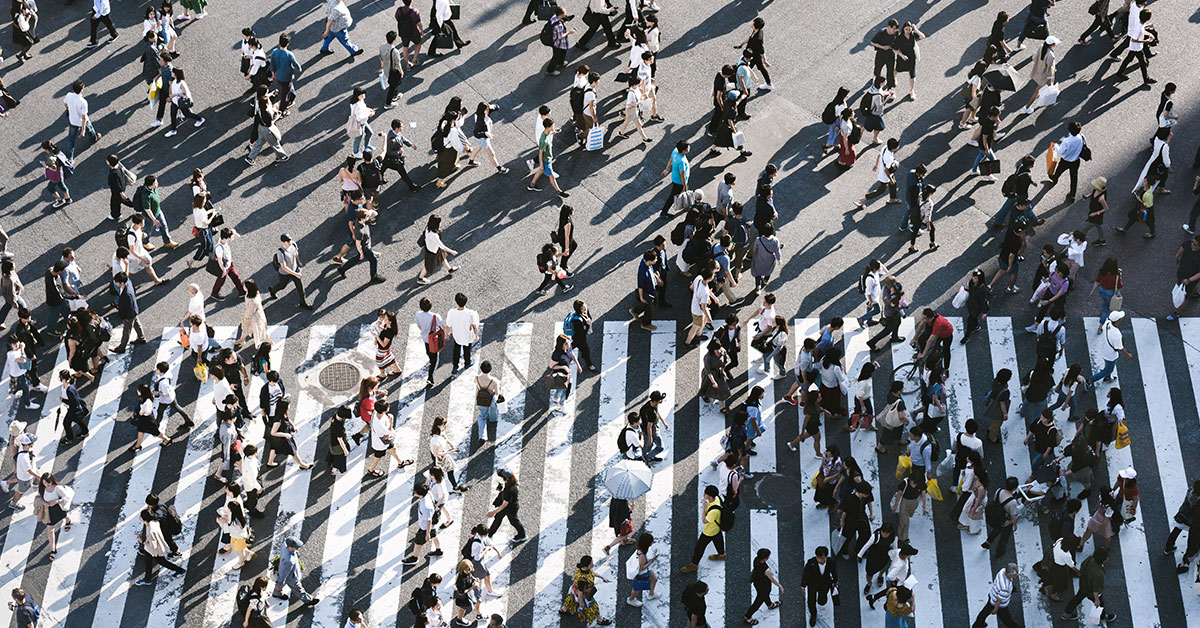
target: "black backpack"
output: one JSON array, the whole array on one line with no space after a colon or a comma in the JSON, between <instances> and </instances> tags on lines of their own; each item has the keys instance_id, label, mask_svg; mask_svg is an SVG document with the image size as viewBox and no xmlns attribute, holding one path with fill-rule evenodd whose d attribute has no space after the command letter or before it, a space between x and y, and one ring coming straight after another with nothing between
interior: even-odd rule
<instances>
[{"instance_id":1,"label":"black backpack","mask_svg":"<svg viewBox=\"0 0 1200 628\"><path fill-rule=\"evenodd\" d=\"M1016 178L1018 177L1020 173L1014 173L1007 177L1002 184L1001 191L1003 196L1011 198L1015 195Z\"/></svg>"},{"instance_id":2,"label":"black backpack","mask_svg":"<svg viewBox=\"0 0 1200 628\"><path fill-rule=\"evenodd\" d=\"M851 145L855 145L861 141L864 130L862 126L856 123L853 123L852 129L847 139L848 139Z\"/></svg>"},{"instance_id":3,"label":"black backpack","mask_svg":"<svg viewBox=\"0 0 1200 628\"><path fill-rule=\"evenodd\" d=\"M129 248L130 246L130 238L132 235L132 226L126 226L124 227L119 227L114 234L115 243L118 248L122 247Z\"/></svg>"},{"instance_id":4,"label":"black backpack","mask_svg":"<svg viewBox=\"0 0 1200 628\"><path fill-rule=\"evenodd\" d=\"M1044 331L1038 335L1036 346L1036 356L1040 359L1052 359L1057 352L1058 347L1057 342L1057 335L1063 324L1060 322L1054 330L1050 330L1048 324Z\"/></svg>"},{"instance_id":5,"label":"black backpack","mask_svg":"<svg viewBox=\"0 0 1200 628\"><path fill-rule=\"evenodd\" d=\"M1012 495L1007 499L1001 501L999 497L1002 489L998 489L985 508L985 519L988 526L995 528L1002 527L1004 522L1008 518L1008 514L1005 508L1006 504L1016 499L1016 495Z\"/></svg>"},{"instance_id":6,"label":"black backpack","mask_svg":"<svg viewBox=\"0 0 1200 628\"><path fill-rule=\"evenodd\" d=\"M177 512L172 505L160 505L156 510L155 514L159 521L162 532L169 536L174 536L182 533L182 522Z\"/></svg>"},{"instance_id":7,"label":"black backpack","mask_svg":"<svg viewBox=\"0 0 1200 628\"><path fill-rule=\"evenodd\" d=\"M368 189L377 188L382 184L382 175L376 162L363 162L359 167L363 187Z\"/></svg>"},{"instance_id":8,"label":"black backpack","mask_svg":"<svg viewBox=\"0 0 1200 628\"><path fill-rule=\"evenodd\" d=\"M835 110L837 103L835 102L830 102L823 111L821 118L823 124L830 125L836 121L836 115Z\"/></svg>"},{"instance_id":9,"label":"black backpack","mask_svg":"<svg viewBox=\"0 0 1200 628\"><path fill-rule=\"evenodd\" d=\"M239 586L236 595L236 605L239 618L244 618L249 608L251 600L259 597L253 590L250 584L244 584Z\"/></svg>"},{"instance_id":10,"label":"black backpack","mask_svg":"<svg viewBox=\"0 0 1200 628\"><path fill-rule=\"evenodd\" d=\"M583 86L573 86L570 91L570 103L571 109L574 115L578 116L584 114L584 98L587 88Z\"/></svg>"},{"instance_id":11,"label":"black backpack","mask_svg":"<svg viewBox=\"0 0 1200 628\"><path fill-rule=\"evenodd\" d=\"M670 235L670 239L673 244L677 246L682 246L686 238L686 229L689 223L685 220L677 224L673 229Z\"/></svg>"},{"instance_id":12,"label":"black backpack","mask_svg":"<svg viewBox=\"0 0 1200 628\"><path fill-rule=\"evenodd\" d=\"M544 25L540 34L540 40L542 44L548 47L553 47L554 41L554 30L553 21L551 20Z\"/></svg>"},{"instance_id":13,"label":"black backpack","mask_svg":"<svg viewBox=\"0 0 1200 628\"><path fill-rule=\"evenodd\" d=\"M474 543L478 542L478 539L476 537L472 536L460 550L462 558L470 560L472 557L472 547Z\"/></svg>"},{"instance_id":14,"label":"black backpack","mask_svg":"<svg viewBox=\"0 0 1200 628\"><path fill-rule=\"evenodd\" d=\"M942 454L942 450L940 445L934 437L933 434L929 434L928 442L931 449L930 456L931 463L936 464L941 458Z\"/></svg>"},{"instance_id":15,"label":"black backpack","mask_svg":"<svg viewBox=\"0 0 1200 628\"><path fill-rule=\"evenodd\" d=\"M723 502L720 508L720 526L721 530L727 532L732 529L736 521L736 514L729 504Z\"/></svg>"},{"instance_id":16,"label":"black backpack","mask_svg":"<svg viewBox=\"0 0 1200 628\"><path fill-rule=\"evenodd\" d=\"M859 105L859 109L865 113L871 113L872 108L873 94L869 91L864 94L861 100Z\"/></svg>"},{"instance_id":17,"label":"black backpack","mask_svg":"<svg viewBox=\"0 0 1200 628\"><path fill-rule=\"evenodd\" d=\"M623 455L629 450L630 446L626 437L627 432L633 428L625 427L621 431L618 437L617 445L620 453Z\"/></svg>"}]
</instances>

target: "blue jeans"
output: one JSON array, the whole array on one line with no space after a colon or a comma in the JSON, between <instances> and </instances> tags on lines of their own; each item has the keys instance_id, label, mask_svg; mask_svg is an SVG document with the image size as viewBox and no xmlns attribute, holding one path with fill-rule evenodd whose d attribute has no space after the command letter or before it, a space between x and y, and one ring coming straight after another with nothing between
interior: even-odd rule
<instances>
[{"instance_id":1,"label":"blue jeans","mask_svg":"<svg viewBox=\"0 0 1200 628\"><path fill-rule=\"evenodd\" d=\"M1105 365L1103 369L1090 377L1088 381L1093 384L1100 379L1111 376L1115 368L1116 360L1105 360Z\"/></svg>"},{"instance_id":2,"label":"blue jeans","mask_svg":"<svg viewBox=\"0 0 1200 628\"><path fill-rule=\"evenodd\" d=\"M25 301L22 297L18 296L13 304L12 303L5 301L3 305L0 305L0 324L4 323L7 319L7 317L14 306L27 308L27 305Z\"/></svg>"},{"instance_id":3,"label":"blue jeans","mask_svg":"<svg viewBox=\"0 0 1200 628\"><path fill-rule=\"evenodd\" d=\"M1016 199L1009 197L1004 203L995 216L991 219L990 224L997 225L1007 224L1009 213L1016 209ZM1023 216L1032 223L1037 220L1036 214L1032 210L1032 203L1029 208L1016 213L1018 217Z\"/></svg>"},{"instance_id":4,"label":"blue jeans","mask_svg":"<svg viewBox=\"0 0 1200 628\"><path fill-rule=\"evenodd\" d=\"M1053 405L1049 406L1049 410L1054 411L1065 406L1069 408L1069 416L1075 416L1077 401L1077 397L1073 395L1068 402L1066 398L1068 396L1064 393L1059 393L1059 396Z\"/></svg>"},{"instance_id":5,"label":"blue jeans","mask_svg":"<svg viewBox=\"0 0 1200 628\"><path fill-rule=\"evenodd\" d=\"M913 618L912 616L902 617L898 617L885 612L885 628L914 628Z\"/></svg>"},{"instance_id":6,"label":"blue jeans","mask_svg":"<svg viewBox=\"0 0 1200 628\"><path fill-rule=\"evenodd\" d=\"M360 152L360 145L364 150L374 152L375 149L370 144L373 132L369 124L362 125L362 133L358 136L354 138L352 153L357 154Z\"/></svg>"},{"instance_id":7,"label":"blue jeans","mask_svg":"<svg viewBox=\"0 0 1200 628\"><path fill-rule=\"evenodd\" d=\"M865 321L876 315L880 313L880 307L878 303L875 303L868 307L864 315L857 318L858 321L861 327Z\"/></svg>"},{"instance_id":8,"label":"blue jeans","mask_svg":"<svg viewBox=\"0 0 1200 628\"><path fill-rule=\"evenodd\" d=\"M974 161L972 166L972 170L977 169L980 162L986 158L990 159L994 159L994 155L991 150L984 150L981 148Z\"/></svg>"},{"instance_id":9,"label":"blue jeans","mask_svg":"<svg viewBox=\"0 0 1200 628\"><path fill-rule=\"evenodd\" d=\"M345 29L337 31L330 31L328 35L324 38L321 51L325 52L329 51L330 43L336 38L346 50L352 54L356 53L359 49L350 42L348 36L348 31Z\"/></svg>"},{"instance_id":10,"label":"blue jeans","mask_svg":"<svg viewBox=\"0 0 1200 628\"><path fill-rule=\"evenodd\" d=\"M1111 298L1115 295L1115 290L1108 290L1098 286L1097 290L1100 296L1101 304L1101 310L1100 321L1104 321L1107 320L1110 313Z\"/></svg>"},{"instance_id":11,"label":"blue jeans","mask_svg":"<svg viewBox=\"0 0 1200 628\"><path fill-rule=\"evenodd\" d=\"M170 229L164 215L160 209L153 217L159 222L160 227L154 227L154 230L160 234L164 244L172 243L173 241L170 236ZM147 229L152 226L152 224L146 224Z\"/></svg>"},{"instance_id":12,"label":"blue jeans","mask_svg":"<svg viewBox=\"0 0 1200 628\"><path fill-rule=\"evenodd\" d=\"M30 404L30 395L31 393L29 381L27 376L28 370L23 371L18 371L20 374L12 376L12 380L15 384L22 394L22 398L26 404Z\"/></svg>"},{"instance_id":13,"label":"blue jeans","mask_svg":"<svg viewBox=\"0 0 1200 628\"><path fill-rule=\"evenodd\" d=\"M199 229L200 235L200 245L197 249L193 257L193 261L203 261L212 254L214 247L211 227L207 227Z\"/></svg>"},{"instance_id":14,"label":"blue jeans","mask_svg":"<svg viewBox=\"0 0 1200 628\"><path fill-rule=\"evenodd\" d=\"M825 144L830 146L835 145L836 137L837 133L838 123L829 124L827 138Z\"/></svg>"},{"instance_id":15,"label":"blue jeans","mask_svg":"<svg viewBox=\"0 0 1200 628\"><path fill-rule=\"evenodd\" d=\"M1031 423L1037 420L1043 410L1047 407L1048 401L1044 399L1042 401L1034 402L1025 402L1020 410L1027 423Z\"/></svg>"},{"instance_id":16,"label":"blue jeans","mask_svg":"<svg viewBox=\"0 0 1200 628\"><path fill-rule=\"evenodd\" d=\"M68 137L66 141L65 157L70 161L74 160L74 153L76 141L80 133L81 127L77 125L69 125L69 130ZM89 119L86 123L86 133L94 143L97 139L98 135Z\"/></svg>"},{"instance_id":17,"label":"blue jeans","mask_svg":"<svg viewBox=\"0 0 1200 628\"><path fill-rule=\"evenodd\" d=\"M492 404L486 407L482 406L477 406L477 427L479 439L484 440L487 436L486 423L497 423L499 414L497 405L494 398Z\"/></svg>"}]
</instances>

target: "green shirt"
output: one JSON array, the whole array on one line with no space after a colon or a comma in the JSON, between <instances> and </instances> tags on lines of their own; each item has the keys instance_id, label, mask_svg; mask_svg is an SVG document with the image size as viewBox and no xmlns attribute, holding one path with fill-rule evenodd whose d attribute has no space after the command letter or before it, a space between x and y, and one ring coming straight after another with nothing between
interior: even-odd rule
<instances>
[{"instance_id":1,"label":"green shirt","mask_svg":"<svg viewBox=\"0 0 1200 628\"><path fill-rule=\"evenodd\" d=\"M539 138L538 144L541 152L541 157L544 162L553 160L553 155L551 135L543 131Z\"/></svg>"},{"instance_id":2,"label":"green shirt","mask_svg":"<svg viewBox=\"0 0 1200 628\"><path fill-rule=\"evenodd\" d=\"M1090 556L1080 565L1080 586L1079 591L1089 596L1095 594L1099 594L1103 592L1104 584L1104 571L1102 566Z\"/></svg>"},{"instance_id":3,"label":"green shirt","mask_svg":"<svg viewBox=\"0 0 1200 628\"><path fill-rule=\"evenodd\" d=\"M138 187L138 191L134 194L137 199L138 209L145 211L151 214L157 214L160 210L159 201L158 188L150 189L144 185Z\"/></svg>"}]
</instances>

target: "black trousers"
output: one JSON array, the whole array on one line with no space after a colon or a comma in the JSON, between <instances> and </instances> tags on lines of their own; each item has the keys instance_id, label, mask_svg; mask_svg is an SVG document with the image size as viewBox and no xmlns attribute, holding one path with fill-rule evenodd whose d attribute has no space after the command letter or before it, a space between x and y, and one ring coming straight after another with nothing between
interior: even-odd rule
<instances>
[{"instance_id":1,"label":"black trousers","mask_svg":"<svg viewBox=\"0 0 1200 628\"><path fill-rule=\"evenodd\" d=\"M288 283L294 284L296 290L299 295L301 304L306 304L306 295L302 280L301 278L291 275L280 274L278 282L268 290L272 293L276 293L286 287Z\"/></svg>"},{"instance_id":2,"label":"black trousers","mask_svg":"<svg viewBox=\"0 0 1200 628\"><path fill-rule=\"evenodd\" d=\"M1128 213L1127 221L1122 230L1126 231L1139 221L1139 216L1142 208L1137 206ZM1145 222L1151 234L1155 234L1155 207L1146 208L1146 215Z\"/></svg>"},{"instance_id":3,"label":"black trousers","mask_svg":"<svg viewBox=\"0 0 1200 628\"><path fill-rule=\"evenodd\" d=\"M381 171L381 175L386 175L387 169L395 170L410 189L415 189L418 187L410 177L405 167L405 163L402 158L398 159L385 159Z\"/></svg>"},{"instance_id":4,"label":"black trousers","mask_svg":"<svg viewBox=\"0 0 1200 628\"><path fill-rule=\"evenodd\" d=\"M807 589L807 604L810 620L810 625L815 625L815 618L817 615L817 609L818 605L823 606L828 602L828 597L830 592L830 588L820 588L816 586L809 586Z\"/></svg>"},{"instance_id":5,"label":"black trousers","mask_svg":"<svg viewBox=\"0 0 1200 628\"><path fill-rule=\"evenodd\" d=\"M94 17L90 19L90 43L97 43L98 27L102 22L105 25L109 33L110 37L115 38L117 35L117 31L109 15L104 15L97 18Z\"/></svg>"},{"instance_id":6,"label":"black trousers","mask_svg":"<svg viewBox=\"0 0 1200 628\"><path fill-rule=\"evenodd\" d=\"M1064 159L1059 161L1053 174L1050 178L1051 183L1051 187L1056 184L1064 172L1068 172L1070 176L1070 187L1067 195L1072 198L1076 195L1078 179L1078 172L1080 164L1080 160L1070 161Z\"/></svg>"},{"instance_id":7,"label":"black trousers","mask_svg":"<svg viewBox=\"0 0 1200 628\"><path fill-rule=\"evenodd\" d=\"M286 112L290 107L294 101L296 96L291 82L284 82L275 80L279 87L278 90L280 97L279 109L281 113Z\"/></svg>"},{"instance_id":8,"label":"black trousers","mask_svg":"<svg viewBox=\"0 0 1200 628\"><path fill-rule=\"evenodd\" d=\"M771 84L770 76L768 70L765 65L761 55L755 55L754 59L752 63L754 68L758 70L763 76L764 82L767 84ZM894 72L894 61L892 67Z\"/></svg>"},{"instance_id":9,"label":"black trousers","mask_svg":"<svg viewBox=\"0 0 1200 628\"><path fill-rule=\"evenodd\" d=\"M672 182L670 192L662 208L661 213L665 215L669 214L672 209L677 196L684 192L684 186L681 184Z\"/></svg>"},{"instance_id":10,"label":"black trousers","mask_svg":"<svg viewBox=\"0 0 1200 628\"><path fill-rule=\"evenodd\" d=\"M488 532L488 537L494 537L500 526L502 520L507 519L514 528L516 532L516 538L526 538L526 532L517 515L517 509L510 507L496 516L493 520Z\"/></svg>"},{"instance_id":11,"label":"black trousers","mask_svg":"<svg viewBox=\"0 0 1200 628\"><path fill-rule=\"evenodd\" d=\"M586 335L572 335L572 342L573 346L579 349L581 361L589 367L594 364L592 359L590 346Z\"/></svg>"},{"instance_id":12,"label":"black trousers","mask_svg":"<svg viewBox=\"0 0 1200 628\"><path fill-rule=\"evenodd\" d=\"M63 418L64 437L69 440L74 438L74 432L72 428L73 424L79 426L81 436L86 436L88 433L87 423L89 415L86 413L74 413L68 412Z\"/></svg>"},{"instance_id":13,"label":"black trousers","mask_svg":"<svg viewBox=\"0 0 1200 628\"><path fill-rule=\"evenodd\" d=\"M455 46L461 48L465 43L460 36L453 21L448 20L443 24L439 25L436 20L431 20L433 36L430 40L430 44L428 52L429 55L434 55L437 49L437 35L444 31L449 33Z\"/></svg>"},{"instance_id":14,"label":"black trousers","mask_svg":"<svg viewBox=\"0 0 1200 628\"><path fill-rule=\"evenodd\" d=\"M563 280L551 274L547 274L543 273L543 279L536 291L542 291L548 289L552 284L556 283L565 290L567 286Z\"/></svg>"},{"instance_id":15,"label":"black trousers","mask_svg":"<svg viewBox=\"0 0 1200 628\"><path fill-rule=\"evenodd\" d=\"M1013 534L1013 528L1007 525L990 528L986 541L996 553L1002 555L1006 551L1008 543Z\"/></svg>"},{"instance_id":16,"label":"black trousers","mask_svg":"<svg viewBox=\"0 0 1200 628\"><path fill-rule=\"evenodd\" d=\"M700 535L694 547L691 562L693 564L698 564L702 557L705 550L710 543L714 544L714 548L718 554L724 554L725 552L723 533L719 531L715 536L708 536L704 534Z\"/></svg>"},{"instance_id":17,"label":"black trousers","mask_svg":"<svg viewBox=\"0 0 1200 628\"><path fill-rule=\"evenodd\" d=\"M1065 608L1065 612L1072 615L1084 598L1089 597L1089 594L1081 590L1076 593L1068 602ZM1105 603L1102 593L1100 596L1100 606L1107 608L1107 604Z\"/></svg>"},{"instance_id":18,"label":"black trousers","mask_svg":"<svg viewBox=\"0 0 1200 628\"><path fill-rule=\"evenodd\" d=\"M390 104L397 99L401 82L403 76L400 69L397 68L390 71L387 79L388 87L386 97L386 103Z\"/></svg>"},{"instance_id":19,"label":"black trousers","mask_svg":"<svg viewBox=\"0 0 1200 628\"><path fill-rule=\"evenodd\" d=\"M743 616L748 619L752 617L755 612L764 604L768 604L772 603L770 599L771 587L770 584L762 588L755 587L755 597L751 605Z\"/></svg>"},{"instance_id":20,"label":"black trousers","mask_svg":"<svg viewBox=\"0 0 1200 628\"><path fill-rule=\"evenodd\" d=\"M133 202L126 198L122 198L120 194L113 193L110 197L110 216L116 221L120 221L121 209L122 205L133 208L134 206Z\"/></svg>"},{"instance_id":21,"label":"black trousers","mask_svg":"<svg viewBox=\"0 0 1200 628\"><path fill-rule=\"evenodd\" d=\"M1016 628L1020 625L1014 621L1009 611L1009 607L1005 606L999 608L996 614L999 623L1009 628ZM989 600L980 611L971 627L974 628L981 628L987 624L987 619L991 614L992 604Z\"/></svg>"},{"instance_id":22,"label":"black trousers","mask_svg":"<svg viewBox=\"0 0 1200 628\"><path fill-rule=\"evenodd\" d=\"M457 370L460 362L460 353L465 367L469 367L471 364L471 345L461 345L452 340L452 363L453 369Z\"/></svg>"},{"instance_id":23,"label":"black trousers","mask_svg":"<svg viewBox=\"0 0 1200 628\"><path fill-rule=\"evenodd\" d=\"M885 52L876 52L874 62L873 77L877 77L881 75L881 70L886 70L886 76L887 80L886 89L892 89L896 86L895 79L895 54L889 50Z\"/></svg>"},{"instance_id":24,"label":"black trousers","mask_svg":"<svg viewBox=\"0 0 1200 628\"><path fill-rule=\"evenodd\" d=\"M1127 68L1131 62L1136 59L1138 62L1140 72L1144 82L1149 82L1150 78L1148 74L1148 61L1145 55L1145 47L1141 50L1130 50L1116 74L1125 76Z\"/></svg>"},{"instance_id":25,"label":"black trousers","mask_svg":"<svg viewBox=\"0 0 1200 628\"><path fill-rule=\"evenodd\" d=\"M354 257L346 260L338 269L343 273L352 267L365 259L369 265L369 275L373 280L378 274L378 258L371 246L363 247L361 255L356 250Z\"/></svg>"},{"instance_id":26,"label":"black trousers","mask_svg":"<svg viewBox=\"0 0 1200 628\"><path fill-rule=\"evenodd\" d=\"M876 342L886 337L893 339L899 338L898 332L902 317L896 316L894 317L881 317L880 320L882 330L868 341L869 345L875 346Z\"/></svg>"},{"instance_id":27,"label":"black trousers","mask_svg":"<svg viewBox=\"0 0 1200 628\"><path fill-rule=\"evenodd\" d=\"M543 0L529 0L523 20L527 22L536 21L536 10Z\"/></svg>"},{"instance_id":28,"label":"black trousers","mask_svg":"<svg viewBox=\"0 0 1200 628\"><path fill-rule=\"evenodd\" d=\"M654 306L653 302L644 303L637 299L635 293L635 302L631 311L637 319L640 325L651 325L653 321L653 310Z\"/></svg>"},{"instance_id":29,"label":"black trousers","mask_svg":"<svg viewBox=\"0 0 1200 628\"><path fill-rule=\"evenodd\" d=\"M608 15L593 13L589 12L583 17L584 21L589 27L577 42L576 46L580 48L586 48L588 43L598 30L603 30L605 36L610 47L617 47L618 44L613 31L611 21Z\"/></svg>"},{"instance_id":30,"label":"black trousers","mask_svg":"<svg viewBox=\"0 0 1200 628\"><path fill-rule=\"evenodd\" d=\"M154 566L157 564L176 572L177 573L184 573L184 568L177 565L168 560L165 556L153 556L144 552L140 552L141 557L144 569L144 580L152 580L154 573Z\"/></svg>"},{"instance_id":31,"label":"black trousers","mask_svg":"<svg viewBox=\"0 0 1200 628\"><path fill-rule=\"evenodd\" d=\"M431 384L433 381L434 375L438 362L438 353L435 353L428 350L428 344L426 347L426 354L429 361L428 364L428 374L427 379Z\"/></svg>"},{"instance_id":32,"label":"black trousers","mask_svg":"<svg viewBox=\"0 0 1200 628\"><path fill-rule=\"evenodd\" d=\"M549 63L546 69L546 73L548 74L558 70L564 66L566 57L567 49L565 48L552 47L552 55Z\"/></svg>"},{"instance_id":33,"label":"black trousers","mask_svg":"<svg viewBox=\"0 0 1200 628\"><path fill-rule=\"evenodd\" d=\"M156 406L157 422L161 425L168 415L168 410L182 414L185 420L185 425L190 427L193 423L192 419L178 403L177 401L172 401L170 404L160 403Z\"/></svg>"}]
</instances>

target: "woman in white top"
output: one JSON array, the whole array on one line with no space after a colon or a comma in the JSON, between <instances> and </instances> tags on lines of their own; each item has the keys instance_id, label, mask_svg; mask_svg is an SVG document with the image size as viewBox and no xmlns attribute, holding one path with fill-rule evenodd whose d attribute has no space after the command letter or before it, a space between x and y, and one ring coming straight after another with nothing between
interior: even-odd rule
<instances>
[{"instance_id":1,"label":"woman in white top","mask_svg":"<svg viewBox=\"0 0 1200 628\"><path fill-rule=\"evenodd\" d=\"M393 418L388 412L389 406L384 402L377 402L370 425L370 446L368 454L372 459L367 470L368 475L382 477L387 474L376 470L381 459L389 453L397 463L397 469L413 463L412 459L402 460L395 449L393 431L392 432Z\"/></svg>"},{"instance_id":2,"label":"woman in white top","mask_svg":"<svg viewBox=\"0 0 1200 628\"><path fill-rule=\"evenodd\" d=\"M237 463L246 504L249 515L256 517L264 516L261 511L256 509L258 497L263 488L259 479L261 460L258 454L258 447L252 444L246 444Z\"/></svg>"},{"instance_id":3,"label":"woman in white top","mask_svg":"<svg viewBox=\"0 0 1200 628\"><path fill-rule=\"evenodd\" d=\"M632 121L644 143L650 143L650 139L645 133L638 113L641 103L645 99L643 81L634 71L629 77L624 110L624 121L619 130L619 134L623 137L627 137L625 130Z\"/></svg>"},{"instance_id":4,"label":"woman in white top","mask_svg":"<svg viewBox=\"0 0 1200 628\"><path fill-rule=\"evenodd\" d=\"M967 496L957 522L958 528L974 535L981 533L983 528L985 508L987 497L986 486L974 467L976 456L969 456L967 465L962 472L959 484L959 490Z\"/></svg>"},{"instance_id":5,"label":"woman in white top","mask_svg":"<svg viewBox=\"0 0 1200 628\"><path fill-rule=\"evenodd\" d=\"M187 335L190 351L192 352L197 364L205 363L207 358L206 353L209 347L211 340L208 335L207 331L207 327L203 320L196 316L192 316L189 320L189 328L186 335Z\"/></svg>"},{"instance_id":6,"label":"woman in white top","mask_svg":"<svg viewBox=\"0 0 1200 628\"><path fill-rule=\"evenodd\" d=\"M1088 244L1085 236L1083 232L1077 230L1071 233L1060 234L1056 242L1061 246L1066 247L1067 264L1070 270L1069 276L1073 281L1079 268L1084 267L1084 253Z\"/></svg>"},{"instance_id":7,"label":"woman in white top","mask_svg":"<svg viewBox=\"0 0 1200 628\"><path fill-rule=\"evenodd\" d=\"M643 53L648 50L648 45L647 36L645 30L639 26L633 26L629 31L631 46L629 56L627 71L632 75L636 75L639 68L644 64L643 57Z\"/></svg>"},{"instance_id":8,"label":"woman in white top","mask_svg":"<svg viewBox=\"0 0 1200 628\"><path fill-rule=\"evenodd\" d=\"M193 196L192 213L195 231L198 232L198 237L200 244L192 258L187 261L187 266L190 270L197 263L205 263L208 258L212 256L214 245L212 228L211 224L217 214L215 210L206 208L205 196Z\"/></svg>"},{"instance_id":9,"label":"woman in white top","mask_svg":"<svg viewBox=\"0 0 1200 628\"><path fill-rule=\"evenodd\" d=\"M374 114L374 110L365 104L366 89L360 86L355 87L350 102L350 112L347 127L348 134L353 138L352 154L357 159L361 159L364 151L374 152L375 150L370 143L374 134L369 124L369 118Z\"/></svg>"},{"instance_id":10,"label":"woman in white top","mask_svg":"<svg viewBox=\"0 0 1200 628\"><path fill-rule=\"evenodd\" d=\"M432 214L427 221L427 225L423 233L424 250L424 262L419 272L416 280L419 285L428 285L431 281L425 275L435 272L439 266L444 268L451 273L457 271L460 267L456 265L450 265L447 260L448 255L458 255L458 252L446 246L440 237L440 232L442 220L441 216L437 214Z\"/></svg>"},{"instance_id":11,"label":"woman in white top","mask_svg":"<svg viewBox=\"0 0 1200 628\"><path fill-rule=\"evenodd\" d=\"M433 465L441 469L446 475L454 491L458 493L466 493L464 489L458 483L454 473L456 466L455 454L460 453L445 436L448 421L443 417L439 416L434 419L428 446L433 460Z\"/></svg>"},{"instance_id":12,"label":"woman in white top","mask_svg":"<svg viewBox=\"0 0 1200 628\"><path fill-rule=\"evenodd\" d=\"M1054 50L1059 40L1053 36L1049 36L1034 57L1030 72L1030 80L1034 82L1036 86L1033 94L1025 107L1019 110L1019 114L1032 114L1039 95L1043 88L1054 84L1055 65L1056 59Z\"/></svg>"},{"instance_id":13,"label":"woman in white top","mask_svg":"<svg viewBox=\"0 0 1200 628\"><path fill-rule=\"evenodd\" d=\"M247 279L244 284L246 290L245 307L241 323L241 334L234 344L235 349L239 349L248 338L256 349L263 344L272 344L267 327L267 322L262 303L260 292L254 279Z\"/></svg>"},{"instance_id":14,"label":"woman in white top","mask_svg":"<svg viewBox=\"0 0 1200 628\"><path fill-rule=\"evenodd\" d=\"M492 130L493 122L489 114L498 109L496 105L481 101L478 105L475 115L476 122L473 131L473 135L477 143L476 147L472 150L469 156L468 165L476 165L475 158L481 151L485 151L493 165L500 174L506 174L509 170L505 167L500 165L495 155L491 142L493 135Z\"/></svg>"},{"instance_id":15,"label":"woman in white top","mask_svg":"<svg viewBox=\"0 0 1200 628\"><path fill-rule=\"evenodd\" d=\"M436 466L432 466L426 474L427 484L429 488L429 496L433 501L434 507L441 510L441 522L437 528L442 529L449 527L454 521L451 515L445 506L453 489L446 478L446 474Z\"/></svg>"},{"instance_id":16,"label":"woman in white top","mask_svg":"<svg viewBox=\"0 0 1200 628\"><path fill-rule=\"evenodd\" d=\"M898 168L895 152L899 147L899 140L895 138L889 138L881 151L873 168L876 177L876 181L866 194L857 201L857 207L864 208L867 201L885 192L889 193L888 204L896 204L901 202L897 196L897 182L894 175Z\"/></svg>"},{"instance_id":17,"label":"woman in white top","mask_svg":"<svg viewBox=\"0 0 1200 628\"><path fill-rule=\"evenodd\" d=\"M763 362L759 371L771 376L772 371L770 364L775 363L775 372L772 379L783 379L787 374L787 369L785 365L787 345L789 336L789 330L785 317L775 317L770 343L766 346L771 350L763 356Z\"/></svg>"},{"instance_id":18,"label":"woman in white top","mask_svg":"<svg viewBox=\"0 0 1200 628\"><path fill-rule=\"evenodd\" d=\"M38 519L46 526L50 560L54 560L56 553L56 530L61 522L65 531L69 531L71 527L69 515L71 492L65 487L60 486L53 474L46 472L41 477L38 496L45 504L45 515Z\"/></svg>"},{"instance_id":19,"label":"woman in white top","mask_svg":"<svg viewBox=\"0 0 1200 628\"><path fill-rule=\"evenodd\" d=\"M192 316L199 316L203 322L206 317L204 310L204 295L197 283L191 283L185 288L189 296L187 310L180 324L181 328L186 328Z\"/></svg>"},{"instance_id":20,"label":"woman in white top","mask_svg":"<svg viewBox=\"0 0 1200 628\"><path fill-rule=\"evenodd\" d=\"M165 133L166 137L174 136L177 132L179 112L183 112L184 117L195 120L194 127L201 127L205 122L204 118L192 112L194 104L191 91L186 81L184 71L176 67L173 71L173 79L170 86L171 114L171 128Z\"/></svg>"},{"instance_id":21,"label":"woman in white top","mask_svg":"<svg viewBox=\"0 0 1200 628\"><path fill-rule=\"evenodd\" d=\"M269 70L269 61L266 53L262 48L261 42L255 37L250 37L246 43L249 50L249 62L248 69L245 75L245 79L251 82L253 87L270 84L271 79L271 74Z\"/></svg>"},{"instance_id":22,"label":"woman in white top","mask_svg":"<svg viewBox=\"0 0 1200 628\"><path fill-rule=\"evenodd\" d=\"M840 364L842 357L842 352L838 347L826 352L818 368L820 403L821 408L829 412L832 417L843 417L847 415L841 403L843 392L848 388L845 381L846 377Z\"/></svg>"},{"instance_id":23,"label":"woman in white top","mask_svg":"<svg viewBox=\"0 0 1200 628\"><path fill-rule=\"evenodd\" d=\"M160 440L162 446L170 445L172 441L161 433L157 419L155 399L149 384L140 384L136 390L138 405L135 415L135 421L137 432L134 444L130 447L130 451L136 452L141 449L144 434L156 435Z\"/></svg>"},{"instance_id":24,"label":"woman in white top","mask_svg":"<svg viewBox=\"0 0 1200 628\"><path fill-rule=\"evenodd\" d=\"M239 559L233 569L239 569L256 554L249 549L247 541L249 533L248 520L239 501L233 499L225 506L218 508L216 521L222 532L229 535L231 545L219 549L217 553L228 553L231 549L239 554Z\"/></svg>"}]
</instances>

